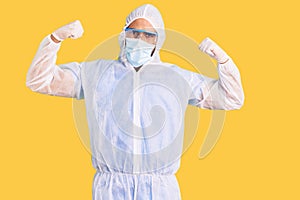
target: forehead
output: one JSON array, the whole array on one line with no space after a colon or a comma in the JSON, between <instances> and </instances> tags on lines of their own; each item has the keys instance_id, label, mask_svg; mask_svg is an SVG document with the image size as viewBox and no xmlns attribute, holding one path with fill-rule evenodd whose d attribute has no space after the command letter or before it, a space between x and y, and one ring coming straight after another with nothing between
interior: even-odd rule
<instances>
[{"instance_id":1,"label":"forehead","mask_svg":"<svg viewBox=\"0 0 300 200\"><path fill-rule=\"evenodd\" d=\"M143 18L140 18L135 20L127 27L131 28L140 29L146 29L148 30L155 31L155 30L151 24L150 22Z\"/></svg>"}]
</instances>

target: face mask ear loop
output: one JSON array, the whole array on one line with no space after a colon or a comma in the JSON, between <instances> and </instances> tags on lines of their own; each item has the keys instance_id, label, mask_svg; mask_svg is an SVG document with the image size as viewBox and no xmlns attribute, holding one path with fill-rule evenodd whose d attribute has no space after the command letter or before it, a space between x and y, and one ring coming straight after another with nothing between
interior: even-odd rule
<instances>
[{"instance_id":1,"label":"face mask ear loop","mask_svg":"<svg viewBox=\"0 0 300 200\"><path fill-rule=\"evenodd\" d=\"M152 58L156 50L156 44L151 54L151 56Z\"/></svg>"}]
</instances>

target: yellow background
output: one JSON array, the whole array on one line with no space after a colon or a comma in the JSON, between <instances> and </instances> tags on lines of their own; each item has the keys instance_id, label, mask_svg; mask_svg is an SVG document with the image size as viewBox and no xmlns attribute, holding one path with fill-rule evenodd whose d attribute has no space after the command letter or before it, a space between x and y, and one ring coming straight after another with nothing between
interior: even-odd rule
<instances>
[{"instance_id":1,"label":"yellow background","mask_svg":"<svg viewBox=\"0 0 300 200\"><path fill-rule=\"evenodd\" d=\"M89 154L82 144L77 134L72 115L72 99L58 98L33 93L25 87L26 73L41 40L57 28L76 19L80 19L85 30L84 37L76 41L70 40L65 41L60 51L58 62L82 61L97 44L120 31L129 12L143 3L150 2L159 8L164 18L166 27L179 31L199 42L207 36L216 41L235 61L241 72L246 98L244 107L238 111L227 112L226 119L221 138L212 152L203 160L198 159L199 150L207 127L199 128L199 133L190 149L183 155L181 167L177 175L181 189L183 199L193 200L204 199L210 200L229 199L233 200L248 199L300 199L300 168L299 94L299 34L299 6L296 0L276 1L263 1L259 0L247 1L228 0L202 1L191 0L177 1L172 0L134 1L115 0L105 1L57 1L5 1L1 6L1 66L0 77L1 101L0 152L1 156L0 173L0 199L63 200L70 199L74 200L91 199L91 189L94 172ZM203 111L204 117L211 111Z\"/></svg>"}]
</instances>

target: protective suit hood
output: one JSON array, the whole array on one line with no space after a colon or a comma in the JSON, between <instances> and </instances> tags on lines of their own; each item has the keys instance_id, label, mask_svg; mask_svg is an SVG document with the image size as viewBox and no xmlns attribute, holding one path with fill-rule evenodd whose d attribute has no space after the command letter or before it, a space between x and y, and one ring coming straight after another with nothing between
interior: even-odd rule
<instances>
[{"instance_id":1,"label":"protective suit hood","mask_svg":"<svg viewBox=\"0 0 300 200\"><path fill-rule=\"evenodd\" d=\"M159 51L163 45L163 44L165 40L165 36L164 23L161 15L158 9L152 5L150 4L146 4L139 7L134 10L127 16L125 25L119 37L120 51L119 59L126 67L130 66L130 65L126 57L125 50L125 29L135 20L141 18L145 19L150 22L150 23L156 31L158 35L156 46L154 53L152 57L153 59L148 63L158 63L162 62L160 60Z\"/></svg>"}]
</instances>

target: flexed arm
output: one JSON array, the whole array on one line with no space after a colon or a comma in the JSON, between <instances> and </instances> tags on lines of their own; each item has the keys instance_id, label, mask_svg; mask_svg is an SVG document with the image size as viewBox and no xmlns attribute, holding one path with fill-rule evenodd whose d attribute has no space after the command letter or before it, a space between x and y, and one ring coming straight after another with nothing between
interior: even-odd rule
<instances>
[{"instance_id":1,"label":"flexed arm","mask_svg":"<svg viewBox=\"0 0 300 200\"><path fill-rule=\"evenodd\" d=\"M83 29L81 23L77 20L58 29L50 35L43 39L29 69L26 79L26 86L30 88L33 91L45 94L68 97L75 97L76 95L75 86L76 82L76 78L72 72L72 71L60 68L56 65L57 53L63 40L69 38L75 39L81 37L83 33ZM79 63L72 63L77 64L79 69Z\"/></svg>"},{"instance_id":2,"label":"flexed arm","mask_svg":"<svg viewBox=\"0 0 300 200\"><path fill-rule=\"evenodd\" d=\"M201 92L201 96L197 98L199 100L194 104L200 107L209 109L213 109L232 110L241 108L244 102L244 93L242 85L239 71L235 64L229 56L214 42L211 39L207 38L203 40L199 46L199 49L213 58L217 60L218 64L218 69L219 79L213 79L205 77L203 82L200 87Z\"/></svg>"}]
</instances>

